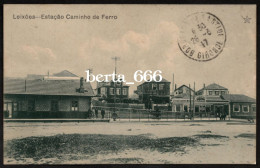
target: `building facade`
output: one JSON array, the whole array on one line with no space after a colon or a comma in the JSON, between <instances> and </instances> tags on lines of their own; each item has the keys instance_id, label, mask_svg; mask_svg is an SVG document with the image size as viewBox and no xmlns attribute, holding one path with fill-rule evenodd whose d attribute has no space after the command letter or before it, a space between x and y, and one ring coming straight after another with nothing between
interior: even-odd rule
<instances>
[{"instance_id":1,"label":"building facade","mask_svg":"<svg viewBox=\"0 0 260 168\"><path fill-rule=\"evenodd\" d=\"M170 86L171 82L170 82L165 79L163 79L159 82L153 81L153 80L149 82L145 82L140 85L137 86L137 90L135 92L139 97L139 101L143 103L144 103L146 108L152 108L152 104L165 104L170 102Z\"/></svg>"},{"instance_id":2,"label":"building facade","mask_svg":"<svg viewBox=\"0 0 260 168\"><path fill-rule=\"evenodd\" d=\"M80 80L60 80L34 79L30 80L24 79L4 79L4 117L7 118L86 118L87 112L90 108L91 104L91 98L95 95L90 84L85 82L83 78L80 78Z\"/></svg>"},{"instance_id":3,"label":"building facade","mask_svg":"<svg viewBox=\"0 0 260 168\"><path fill-rule=\"evenodd\" d=\"M229 101L229 106L230 114L232 118L255 118L256 116L256 100L245 95L239 94L231 94L227 95L223 95L223 98Z\"/></svg>"},{"instance_id":4,"label":"building facade","mask_svg":"<svg viewBox=\"0 0 260 168\"><path fill-rule=\"evenodd\" d=\"M225 88L217 84L214 83L207 86L204 85L204 87L198 91L196 92L185 85L183 85L174 91L174 94L172 98L172 111L175 112L189 112L193 114L193 116L207 117L212 116L217 116L217 115L225 113L225 114L229 114L229 104L228 100L226 100L220 95L228 94L228 89Z\"/></svg>"},{"instance_id":5,"label":"building facade","mask_svg":"<svg viewBox=\"0 0 260 168\"><path fill-rule=\"evenodd\" d=\"M97 84L96 93L100 98L100 100L104 100L110 103L114 103L114 99L116 102L116 103L120 103L127 102L127 101L129 97L129 86L123 84L123 82L114 83L113 81L109 82L98 82Z\"/></svg>"},{"instance_id":6,"label":"building facade","mask_svg":"<svg viewBox=\"0 0 260 168\"><path fill-rule=\"evenodd\" d=\"M256 100L247 96L243 95L235 95L229 94L228 89L224 87L214 83L207 86L205 86L194 94L191 94L195 92L187 87L183 86L175 90L175 94L172 97L171 102L173 112L183 112L192 113L196 117L205 117L218 116L221 114L226 114L232 118L247 118L247 117L251 118L256 116Z\"/></svg>"}]
</instances>

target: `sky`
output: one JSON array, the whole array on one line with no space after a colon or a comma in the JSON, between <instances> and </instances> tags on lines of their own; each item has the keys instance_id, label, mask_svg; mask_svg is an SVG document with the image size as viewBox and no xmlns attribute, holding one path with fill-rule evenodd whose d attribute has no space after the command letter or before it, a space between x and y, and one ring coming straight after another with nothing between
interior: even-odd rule
<instances>
[{"instance_id":1,"label":"sky","mask_svg":"<svg viewBox=\"0 0 260 168\"><path fill-rule=\"evenodd\" d=\"M118 72L125 75L126 81L134 82L133 75L138 70L161 70L163 78L171 82L174 72L174 81L179 87L183 84L189 85L195 83L195 90L202 89L204 82L207 86L212 83L216 83L229 89L230 94L243 94L256 98L256 5L4 5L4 77L24 77L28 74L51 74L59 72L63 70L67 70L79 76L86 77L85 71L90 68L93 69L93 74L109 74L113 73L114 67L114 62L111 58L115 56L120 57L117 68ZM178 47L178 40L183 23L186 17L196 12L209 12L217 16L222 22L226 31L226 43L224 49L215 59L205 62L200 62L187 58ZM30 15L41 16L42 14L49 15L88 15L90 16L97 15L101 17L98 19L64 19L60 20L46 19L13 19L23 15ZM140 83L136 82L134 85L130 85L130 94L134 93L133 92ZM101 19L103 14L107 16L116 16L118 19ZM246 17L251 18L249 23L245 23L244 18ZM93 89L97 83L92 83Z\"/></svg>"}]
</instances>

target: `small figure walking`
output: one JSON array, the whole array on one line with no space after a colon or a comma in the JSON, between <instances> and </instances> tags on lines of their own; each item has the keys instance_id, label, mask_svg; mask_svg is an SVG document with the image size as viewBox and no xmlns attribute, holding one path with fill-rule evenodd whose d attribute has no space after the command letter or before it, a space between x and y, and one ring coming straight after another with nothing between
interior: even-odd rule
<instances>
[{"instance_id":1,"label":"small figure walking","mask_svg":"<svg viewBox=\"0 0 260 168\"><path fill-rule=\"evenodd\" d=\"M87 118L89 118L89 120L92 116L92 111L90 107L87 114Z\"/></svg>"},{"instance_id":2,"label":"small figure walking","mask_svg":"<svg viewBox=\"0 0 260 168\"><path fill-rule=\"evenodd\" d=\"M103 108L101 111L102 119L104 119L105 111Z\"/></svg>"},{"instance_id":3,"label":"small figure walking","mask_svg":"<svg viewBox=\"0 0 260 168\"><path fill-rule=\"evenodd\" d=\"M98 118L98 110L99 109L95 108L95 117Z\"/></svg>"},{"instance_id":4,"label":"small figure walking","mask_svg":"<svg viewBox=\"0 0 260 168\"><path fill-rule=\"evenodd\" d=\"M160 119L161 115L161 111L159 110L158 105L155 112L155 117L158 119Z\"/></svg>"}]
</instances>

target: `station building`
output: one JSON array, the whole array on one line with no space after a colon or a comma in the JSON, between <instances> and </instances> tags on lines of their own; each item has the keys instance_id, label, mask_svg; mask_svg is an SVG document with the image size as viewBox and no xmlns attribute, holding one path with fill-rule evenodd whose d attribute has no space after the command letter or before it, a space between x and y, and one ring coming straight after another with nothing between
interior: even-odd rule
<instances>
[{"instance_id":1,"label":"station building","mask_svg":"<svg viewBox=\"0 0 260 168\"><path fill-rule=\"evenodd\" d=\"M85 118L88 110L90 109L91 102L91 98L95 96L90 83L85 82L83 78L78 77L74 75L68 71L63 71L60 73L58 73L51 76L49 75L30 75L23 79L21 78L4 78L4 117L7 118Z\"/></svg>"}]
</instances>

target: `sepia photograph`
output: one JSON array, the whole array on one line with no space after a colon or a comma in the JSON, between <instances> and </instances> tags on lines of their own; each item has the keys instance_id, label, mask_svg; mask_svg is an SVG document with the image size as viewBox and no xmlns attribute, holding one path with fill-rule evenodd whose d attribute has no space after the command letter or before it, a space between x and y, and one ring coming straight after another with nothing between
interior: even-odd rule
<instances>
[{"instance_id":1,"label":"sepia photograph","mask_svg":"<svg viewBox=\"0 0 260 168\"><path fill-rule=\"evenodd\" d=\"M4 165L38 165L132 164L256 164L256 69L257 5L220 5L138 4L80 4L3 4L3 161Z\"/></svg>"}]
</instances>

